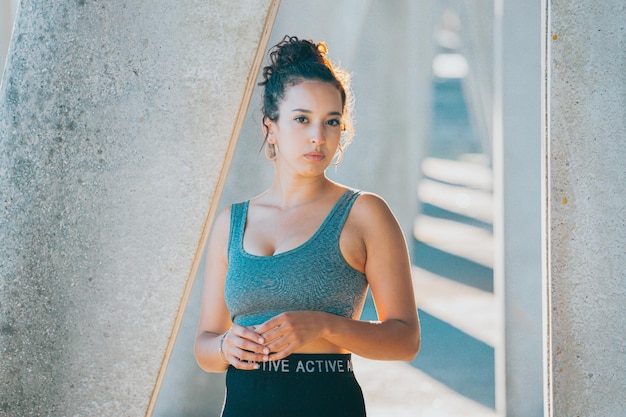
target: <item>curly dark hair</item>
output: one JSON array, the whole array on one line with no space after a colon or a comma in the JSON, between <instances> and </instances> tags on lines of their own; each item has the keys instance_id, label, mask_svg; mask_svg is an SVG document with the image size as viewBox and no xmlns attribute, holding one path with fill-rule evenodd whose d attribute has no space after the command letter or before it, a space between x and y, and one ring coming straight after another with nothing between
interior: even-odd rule
<instances>
[{"instance_id":1,"label":"curly dark hair","mask_svg":"<svg viewBox=\"0 0 626 417\"><path fill-rule=\"evenodd\" d=\"M262 112L265 120L265 116L273 121L278 120L279 115L278 108L285 96L287 88L298 84L306 80L316 80L329 83L337 88L341 95L343 109L342 124L343 132L339 150L344 151L352 139L353 129L351 120L352 100L350 88L350 77L348 73L332 65L331 61L326 57L327 49L323 42L315 43L310 40L302 40L294 36L287 35L277 44L270 49L268 65L264 67L262 72L263 80L257 84L264 87Z\"/></svg>"}]
</instances>

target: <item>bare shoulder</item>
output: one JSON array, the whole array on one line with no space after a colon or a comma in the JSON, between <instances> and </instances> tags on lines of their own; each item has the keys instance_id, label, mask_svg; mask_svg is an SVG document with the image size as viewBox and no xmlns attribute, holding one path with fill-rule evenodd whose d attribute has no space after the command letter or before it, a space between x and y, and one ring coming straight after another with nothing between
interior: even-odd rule
<instances>
[{"instance_id":1,"label":"bare shoulder","mask_svg":"<svg viewBox=\"0 0 626 417\"><path fill-rule=\"evenodd\" d=\"M373 193L367 192L362 192L355 202L351 214L356 222L363 227L370 229L382 226L385 227L391 224L395 224L396 220L386 201L381 197Z\"/></svg>"},{"instance_id":2,"label":"bare shoulder","mask_svg":"<svg viewBox=\"0 0 626 417\"><path fill-rule=\"evenodd\" d=\"M215 218L210 234L208 246L208 250L211 252L218 253L225 257L230 233L230 226L231 208L229 205L228 207L219 212Z\"/></svg>"},{"instance_id":3,"label":"bare shoulder","mask_svg":"<svg viewBox=\"0 0 626 417\"><path fill-rule=\"evenodd\" d=\"M356 200L348 218L349 228L355 240L360 241L361 252L356 252L355 260L363 263L354 263L362 266L368 275L368 279L375 280L377 276L386 276L382 271L389 271L392 266L404 265L405 256L399 254L406 254L406 245L403 233L395 217L386 201L381 197L375 194L366 192L361 194Z\"/></svg>"},{"instance_id":4,"label":"bare shoulder","mask_svg":"<svg viewBox=\"0 0 626 417\"><path fill-rule=\"evenodd\" d=\"M231 207L229 206L222 210L217 214L213 224L212 233L222 234L224 231L228 232L230 227Z\"/></svg>"},{"instance_id":5,"label":"bare shoulder","mask_svg":"<svg viewBox=\"0 0 626 417\"><path fill-rule=\"evenodd\" d=\"M385 200L380 196L371 192L361 191L359 196L355 203L355 207L358 206L363 209L376 210L389 210L389 207Z\"/></svg>"}]
</instances>

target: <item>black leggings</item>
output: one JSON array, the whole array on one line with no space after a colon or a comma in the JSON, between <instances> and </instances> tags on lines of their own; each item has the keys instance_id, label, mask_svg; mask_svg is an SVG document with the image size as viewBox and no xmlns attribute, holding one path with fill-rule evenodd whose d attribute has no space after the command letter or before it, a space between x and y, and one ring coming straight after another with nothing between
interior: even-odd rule
<instances>
[{"instance_id":1,"label":"black leggings","mask_svg":"<svg viewBox=\"0 0 626 417\"><path fill-rule=\"evenodd\" d=\"M226 397L221 417L330 417L334 416L349 417L366 417L365 406L362 391L354 376L350 354L293 354L283 360L261 364L260 370L244 371L229 366L226 377Z\"/></svg>"}]
</instances>

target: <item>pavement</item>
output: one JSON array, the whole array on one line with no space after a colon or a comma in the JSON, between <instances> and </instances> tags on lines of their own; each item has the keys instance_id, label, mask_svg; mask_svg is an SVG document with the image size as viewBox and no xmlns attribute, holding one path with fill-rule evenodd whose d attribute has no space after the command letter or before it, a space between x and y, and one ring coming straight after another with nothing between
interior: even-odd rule
<instances>
[{"instance_id":1,"label":"pavement","mask_svg":"<svg viewBox=\"0 0 626 417\"><path fill-rule=\"evenodd\" d=\"M353 360L357 378L363 390L369 417L495 417L496 413L491 409L458 393L424 372L404 362L385 362L369 360L354 355Z\"/></svg>"}]
</instances>

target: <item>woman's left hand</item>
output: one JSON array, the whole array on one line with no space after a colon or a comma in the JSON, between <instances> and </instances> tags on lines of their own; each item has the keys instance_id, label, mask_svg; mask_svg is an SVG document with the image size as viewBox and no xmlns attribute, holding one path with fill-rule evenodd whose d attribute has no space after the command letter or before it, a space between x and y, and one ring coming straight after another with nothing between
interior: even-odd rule
<instances>
[{"instance_id":1,"label":"woman's left hand","mask_svg":"<svg viewBox=\"0 0 626 417\"><path fill-rule=\"evenodd\" d=\"M322 336L324 323L323 316L326 313L313 311L295 311L282 313L272 318L259 326L256 326L255 331L265 339L265 345L272 352L269 359L273 361L283 359L301 347L318 339Z\"/></svg>"}]
</instances>

